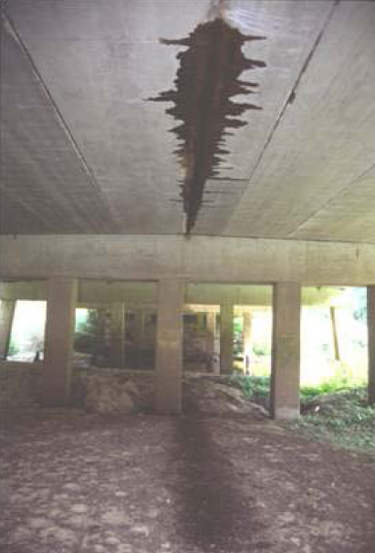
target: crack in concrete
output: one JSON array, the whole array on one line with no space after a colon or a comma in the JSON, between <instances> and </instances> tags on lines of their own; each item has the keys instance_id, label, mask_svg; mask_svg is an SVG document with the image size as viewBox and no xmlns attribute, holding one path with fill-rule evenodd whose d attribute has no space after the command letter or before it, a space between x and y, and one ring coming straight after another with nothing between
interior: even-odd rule
<instances>
[{"instance_id":1,"label":"crack in concrete","mask_svg":"<svg viewBox=\"0 0 375 553\"><path fill-rule=\"evenodd\" d=\"M341 0L335 0L335 1L330 11L305 60L295 82L288 95L278 116L262 149L247 181L250 186L250 184L252 179L266 152L285 113L288 106L292 104L295 100L297 95L297 90L303 77L307 70L318 47L323 37L325 32L331 21L335 11Z\"/></svg>"},{"instance_id":2,"label":"crack in concrete","mask_svg":"<svg viewBox=\"0 0 375 553\"><path fill-rule=\"evenodd\" d=\"M64 133L77 157L98 195L98 199L107 213L111 215L111 222L115 224L115 218L110 206L103 196L101 188L94 175L85 157L77 143L70 129L40 73L30 53L19 34L14 24L9 16L5 11L3 6L1 19L6 30L14 40L30 65L32 73L40 87L52 110L60 127ZM119 229L106 227L106 232L111 232Z\"/></svg>"},{"instance_id":3,"label":"crack in concrete","mask_svg":"<svg viewBox=\"0 0 375 553\"><path fill-rule=\"evenodd\" d=\"M350 190L355 183L365 177L367 173L371 172L375 168L375 164L373 164L369 167L359 175L353 179L336 194L335 194L328 200L316 210L312 213L303 221L298 224L293 231L288 234L288 237L292 235L298 231L302 227L317 215L321 211L327 208L331 203L335 201L337 197Z\"/></svg>"},{"instance_id":4,"label":"crack in concrete","mask_svg":"<svg viewBox=\"0 0 375 553\"><path fill-rule=\"evenodd\" d=\"M179 157L185 172L181 195L186 216L186 234L190 233L196 221L199 210L203 203L204 187L208 179L218 178L219 163L223 160L220 156L228 154L229 150L223 149L224 137L233 134L226 131L227 127L234 129L244 126L248 123L238 117L247 111L262 108L251 103L231 101L232 96L252 94L258 83L240 80L239 76L245 70L265 67L265 62L246 58L241 50L244 42L264 39L265 37L246 35L228 25L224 20L219 17L212 21L198 25L188 37L174 40L162 39L162 44L184 46L188 49L178 53L177 58L180 62L175 81L176 88L162 92L158 96L149 98L149 101L175 103L165 111L183 124L171 129L182 143L175 152Z\"/></svg>"}]
</instances>

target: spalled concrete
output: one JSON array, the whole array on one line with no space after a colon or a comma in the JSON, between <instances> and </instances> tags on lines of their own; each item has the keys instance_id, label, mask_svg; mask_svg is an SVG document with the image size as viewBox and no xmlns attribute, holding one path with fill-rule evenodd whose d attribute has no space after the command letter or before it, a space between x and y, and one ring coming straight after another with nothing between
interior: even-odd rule
<instances>
[{"instance_id":1,"label":"spalled concrete","mask_svg":"<svg viewBox=\"0 0 375 553\"><path fill-rule=\"evenodd\" d=\"M209 1L187 2L159 0L157 4L131 1L111 5L100 0L92 0L86 11L80 2L52 4L47 0L6 0L3 15L1 82L3 181L2 197L3 203L2 231L8 233L182 233L184 229L183 205L177 202L184 174L173 152L178 145L170 129L173 124L162 104L143 101L171 87L179 64L176 47L160 44L160 38L178 39L189 36L199 25L210 24L218 17L238 34L265 36L267 40L243 44L242 56L262 60L267 68L242 77L260 83L253 101L264 109L247 111L241 116L246 125L227 139L225 160L218 165L219 175L209 180L194 230L199 235L317 239L375 243L372 223L375 209L373 161L375 97L373 64L375 8L372 2L360 1L250 2L225 2L218 6ZM228 53L222 44L221 57L225 60ZM213 109L217 104L209 99L205 103Z\"/></svg>"}]
</instances>

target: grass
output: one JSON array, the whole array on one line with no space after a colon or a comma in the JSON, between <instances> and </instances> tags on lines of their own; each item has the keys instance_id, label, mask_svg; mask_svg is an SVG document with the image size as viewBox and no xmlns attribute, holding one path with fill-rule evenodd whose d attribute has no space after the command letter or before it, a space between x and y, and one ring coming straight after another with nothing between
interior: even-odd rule
<instances>
[{"instance_id":1,"label":"grass","mask_svg":"<svg viewBox=\"0 0 375 553\"><path fill-rule=\"evenodd\" d=\"M321 382L318 386L302 386L300 394L301 406L301 416L298 420L285 423L287 427L291 428L300 432L304 435L320 441L327 441L348 449L375 454L375 437L374 433L375 407L368 404L367 399L367 390L363 383L354 382L345 376L337 376ZM258 377L235 374L232 378L232 384L241 389L247 398L264 406L268 405L270 378L264 376Z\"/></svg>"},{"instance_id":2,"label":"grass","mask_svg":"<svg viewBox=\"0 0 375 553\"><path fill-rule=\"evenodd\" d=\"M332 389L327 393L312 395L313 389L302 390L301 399L301 405L302 415L299 420L290 422L288 426L300 431L308 437L323 441L329 441L347 449L362 451L375 454L375 443L374 430L375 408L367 403L367 391L365 387L348 388L337 390Z\"/></svg>"}]
</instances>

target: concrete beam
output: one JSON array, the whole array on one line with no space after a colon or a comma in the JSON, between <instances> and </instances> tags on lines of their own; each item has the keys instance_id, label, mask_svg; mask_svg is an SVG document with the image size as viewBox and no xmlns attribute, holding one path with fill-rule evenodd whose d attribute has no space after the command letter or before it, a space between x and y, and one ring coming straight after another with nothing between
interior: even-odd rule
<instances>
[{"instance_id":1,"label":"concrete beam","mask_svg":"<svg viewBox=\"0 0 375 553\"><path fill-rule=\"evenodd\" d=\"M8 352L10 342L12 326L13 322L16 304L16 300L1 300L0 307L0 359L6 359Z\"/></svg>"},{"instance_id":2,"label":"concrete beam","mask_svg":"<svg viewBox=\"0 0 375 553\"><path fill-rule=\"evenodd\" d=\"M367 306L368 328L368 394L370 404L375 404L375 286L367 287Z\"/></svg>"},{"instance_id":3,"label":"concrete beam","mask_svg":"<svg viewBox=\"0 0 375 553\"><path fill-rule=\"evenodd\" d=\"M259 283L290 282L300 282L306 285L354 285L358 286L375 285L375 245L284 240L195 236L188 239L179 235L42 235L36 236L0 236L2 259L0 270L0 279L17 279L62 277L99 279L158 280L164 278L177 278L205 282Z\"/></svg>"},{"instance_id":4,"label":"concrete beam","mask_svg":"<svg viewBox=\"0 0 375 553\"><path fill-rule=\"evenodd\" d=\"M69 399L71 370L71 360L73 347L75 308L77 297L77 281L73 279L59 278L53 278L49 283L45 340L45 356L43 366L41 397L44 404L53 405L65 405Z\"/></svg>"},{"instance_id":5,"label":"concrete beam","mask_svg":"<svg viewBox=\"0 0 375 553\"><path fill-rule=\"evenodd\" d=\"M157 303L157 282L128 282L124 281L110 282L103 281L99 282L95 280L83 280L79 282L79 301L83 303L102 302L116 302L121 301L127 304L131 303L135 305L140 304L144 305Z\"/></svg>"},{"instance_id":6,"label":"concrete beam","mask_svg":"<svg viewBox=\"0 0 375 553\"><path fill-rule=\"evenodd\" d=\"M158 316L156 340L155 398L155 409L158 414L176 414L181 411L182 401L182 350L183 328L183 301L185 284L182 279L164 279L159 282L159 293Z\"/></svg>"},{"instance_id":7,"label":"concrete beam","mask_svg":"<svg viewBox=\"0 0 375 553\"><path fill-rule=\"evenodd\" d=\"M157 307L157 282L106 281L100 280L80 280L78 291L78 307L100 308L102 304L108 304L114 302L124 302L129 310L139 308L152 309ZM264 307L272 304L272 285L250 285L206 283L187 283L184 303L198 309L204 310L204 305L209 306L211 311L215 310L219 311L219 304L224 301L230 301L236 307L250 305L254 307ZM40 280L32 280L29 281L0 282L0 298L7 299L30 300L47 300L47 282ZM345 306L343 291L340 287L310 287L302 288L302 304L307 306L320 305Z\"/></svg>"},{"instance_id":8,"label":"concrete beam","mask_svg":"<svg viewBox=\"0 0 375 553\"><path fill-rule=\"evenodd\" d=\"M277 284L274 287L273 322L271 390L271 416L276 419L292 419L299 417L300 409L299 388L300 382L300 285L292 283Z\"/></svg>"}]
</instances>

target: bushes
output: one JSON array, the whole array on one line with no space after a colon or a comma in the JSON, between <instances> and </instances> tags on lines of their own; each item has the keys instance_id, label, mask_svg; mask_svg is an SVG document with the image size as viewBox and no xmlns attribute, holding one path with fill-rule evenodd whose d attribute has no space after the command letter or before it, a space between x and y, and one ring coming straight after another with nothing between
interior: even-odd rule
<instances>
[{"instance_id":1,"label":"bushes","mask_svg":"<svg viewBox=\"0 0 375 553\"><path fill-rule=\"evenodd\" d=\"M284 423L287 427L294 429L313 439L332 442L345 448L375 453L375 439L374 432L375 408L367 403L367 389L364 385L353 384L353 379L344 374L336 376L315 387L301 387L300 395L301 403L301 418L295 421ZM241 389L247 399L268 407L270 384L270 377L256 377L237 374L232 376L231 384Z\"/></svg>"},{"instance_id":2,"label":"bushes","mask_svg":"<svg viewBox=\"0 0 375 553\"><path fill-rule=\"evenodd\" d=\"M231 378L231 384L241 390L246 398L260 404L264 406L269 404L268 403L270 384L270 378L267 376L249 376L242 373L236 373Z\"/></svg>"}]
</instances>

